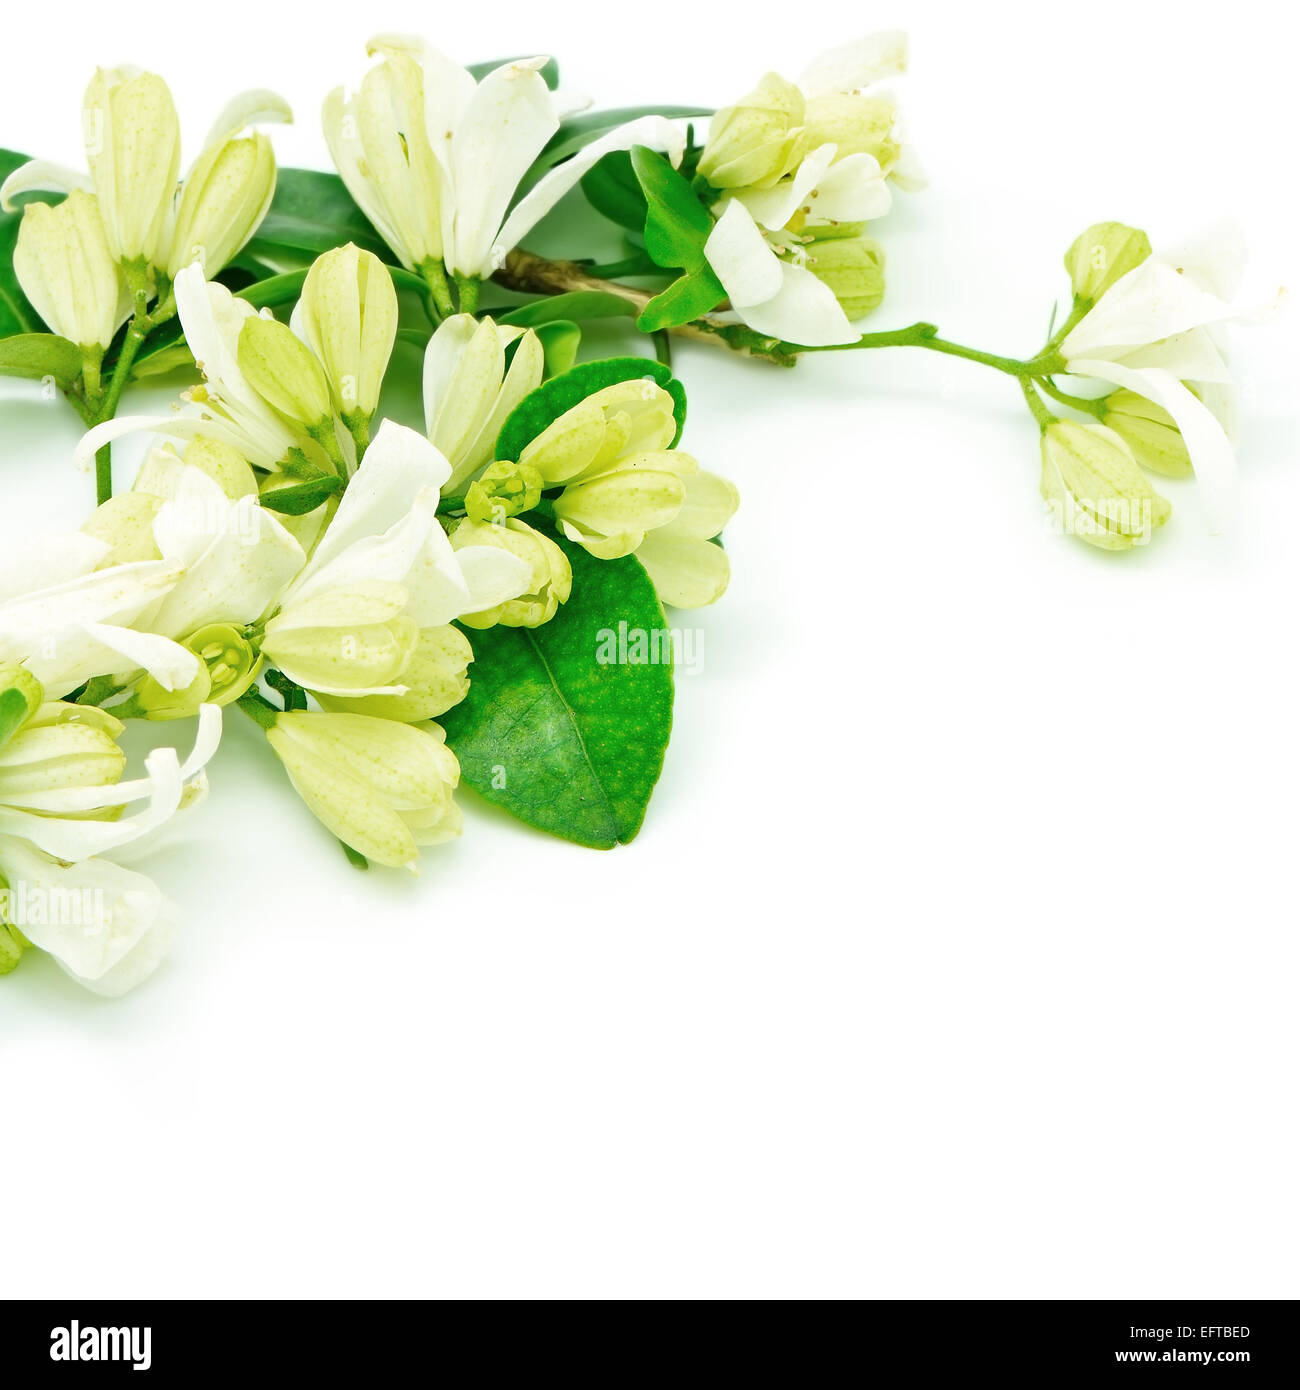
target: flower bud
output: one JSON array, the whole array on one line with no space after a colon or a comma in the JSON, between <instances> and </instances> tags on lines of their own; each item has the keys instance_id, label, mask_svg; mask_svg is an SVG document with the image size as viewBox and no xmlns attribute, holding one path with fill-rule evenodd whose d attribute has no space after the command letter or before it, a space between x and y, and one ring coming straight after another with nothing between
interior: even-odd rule
<instances>
[{"instance_id":1,"label":"flower bud","mask_svg":"<svg viewBox=\"0 0 1300 1390\"><path fill-rule=\"evenodd\" d=\"M44 700L44 692L40 683L25 667L14 665L0 666L0 747L4 746L28 721L40 708Z\"/></svg>"},{"instance_id":2,"label":"flower bud","mask_svg":"<svg viewBox=\"0 0 1300 1390\"><path fill-rule=\"evenodd\" d=\"M38 813L58 803L69 789L103 787L117 783L127 760L116 742L124 727L113 715L95 707L53 701L39 707L5 743L0 761L0 805Z\"/></svg>"},{"instance_id":3,"label":"flower bud","mask_svg":"<svg viewBox=\"0 0 1300 1390\"><path fill-rule=\"evenodd\" d=\"M496 439L507 416L541 382L544 371L544 352L537 333L499 326L488 316L477 322L470 314L447 317L432 336L426 351L423 380L426 433L452 466L452 474L443 490L445 495L456 496L465 483L491 459ZM507 366L507 350L513 342L513 352Z\"/></svg>"},{"instance_id":4,"label":"flower bud","mask_svg":"<svg viewBox=\"0 0 1300 1390\"><path fill-rule=\"evenodd\" d=\"M201 705L210 702L211 678L206 665L200 665L189 685L182 689L167 691L153 676L146 676L141 680L134 697L127 705L132 716L154 721L166 721L196 716Z\"/></svg>"},{"instance_id":5,"label":"flower bud","mask_svg":"<svg viewBox=\"0 0 1300 1390\"><path fill-rule=\"evenodd\" d=\"M0 977L12 973L21 962L26 940L15 927L3 920L3 913L0 913ZM4 880L0 878L0 886L4 886Z\"/></svg>"},{"instance_id":6,"label":"flower bud","mask_svg":"<svg viewBox=\"0 0 1300 1390\"><path fill-rule=\"evenodd\" d=\"M252 388L282 416L313 434L329 429L332 412L329 387L323 368L310 351L287 326L271 318L254 315L246 319L240 331L238 343L238 367Z\"/></svg>"},{"instance_id":7,"label":"flower bud","mask_svg":"<svg viewBox=\"0 0 1300 1390\"><path fill-rule=\"evenodd\" d=\"M595 475L626 454L666 451L677 431L671 395L649 379L623 381L597 391L556 419L522 451L519 462L536 468L547 486L568 482L584 474Z\"/></svg>"},{"instance_id":8,"label":"flower bud","mask_svg":"<svg viewBox=\"0 0 1300 1390\"><path fill-rule=\"evenodd\" d=\"M572 572L568 558L554 541L513 516L502 524L494 525L470 518L462 521L450 537L453 548L458 550L468 546L493 545L516 555L532 567L528 591L516 598L481 612L461 615L460 622L474 629L485 629L498 623L511 627L537 627L549 621L571 594Z\"/></svg>"},{"instance_id":9,"label":"flower bud","mask_svg":"<svg viewBox=\"0 0 1300 1390\"><path fill-rule=\"evenodd\" d=\"M340 696L373 692L400 693L401 677L418 642L420 628L403 612L408 602L407 590L400 585L378 581L361 581L349 590L332 590L289 604L267 624L261 648L266 658L280 668L291 680L307 689Z\"/></svg>"},{"instance_id":10,"label":"flower bud","mask_svg":"<svg viewBox=\"0 0 1300 1390\"><path fill-rule=\"evenodd\" d=\"M1121 389L1106 397L1102 423L1122 437L1142 467L1169 477L1190 477L1194 473L1189 450L1175 421L1163 408L1128 390Z\"/></svg>"},{"instance_id":11,"label":"flower bud","mask_svg":"<svg viewBox=\"0 0 1300 1390\"><path fill-rule=\"evenodd\" d=\"M848 319L853 320L866 316L880 304L884 296L885 280L884 272L885 254L882 245L872 238L856 234L820 237L807 246L807 266L831 289Z\"/></svg>"},{"instance_id":12,"label":"flower bud","mask_svg":"<svg viewBox=\"0 0 1300 1390\"><path fill-rule=\"evenodd\" d=\"M270 141L262 134L228 139L203 151L184 183L167 261L167 274L173 279L183 269L198 260L208 278L215 277L240 251L260 225L270 205L276 187L276 165Z\"/></svg>"},{"instance_id":13,"label":"flower bud","mask_svg":"<svg viewBox=\"0 0 1300 1390\"><path fill-rule=\"evenodd\" d=\"M267 736L300 796L318 819L343 842L377 864L394 867L414 867L420 846L438 843L460 834L460 816L451 795L459 780L459 766L437 724L412 725L360 714L295 711L278 714Z\"/></svg>"},{"instance_id":14,"label":"flower bud","mask_svg":"<svg viewBox=\"0 0 1300 1390\"><path fill-rule=\"evenodd\" d=\"M829 93L808 101L800 154L807 154L827 143L835 143L837 160L862 153L872 155L887 174L897 162L902 148L898 137L898 110L894 100L884 97L869 97L848 93Z\"/></svg>"},{"instance_id":15,"label":"flower bud","mask_svg":"<svg viewBox=\"0 0 1300 1390\"><path fill-rule=\"evenodd\" d=\"M540 501L544 482L539 471L529 464L499 461L490 465L468 489L465 500L466 512L471 521L485 523L500 522L535 508Z\"/></svg>"},{"instance_id":16,"label":"flower bud","mask_svg":"<svg viewBox=\"0 0 1300 1390\"><path fill-rule=\"evenodd\" d=\"M230 624L218 623L201 628L190 636L183 644L204 663L209 680L209 692L205 701L221 706L233 703L250 688L262 665L262 658L238 628Z\"/></svg>"},{"instance_id":17,"label":"flower bud","mask_svg":"<svg viewBox=\"0 0 1300 1390\"><path fill-rule=\"evenodd\" d=\"M122 280L109 249L96 197L75 189L57 207L35 202L24 209L13 256L14 269L21 287L50 329L87 351L106 349L127 312Z\"/></svg>"},{"instance_id":18,"label":"flower bud","mask_svg":"<svg viewBox=\"0 0 1300 1390\"><path fill-rule=\"evenodd\" d=\"M1170 514L1170 504L1150 486L1122 437L1102 425L1057 419L1043 431L1041 493L1068 533L1102 549L1117 550L1148 542L1152 531L1165 523Z\"/></svg>"},{"instance_id":19,"label":"flower bud","mask_svg":"<svg viewBox=\"0 0 1300 1390\"><path fill-rule=\"evenodd\" d=\"M399 309L391 274L375 255L349 244L321 255L309 270L294 323L326 370L334 407L350 430L367 424L377 408L380 391L396 337Z\"/></svg>"},{"instance_id":20,"label":"flower bud","mask_svg":"<svg viewBox=\"0 0 1300 1390\"><path fill-rule=\"evenodd\" d=\"M1121 277L1138 266L1151 255L1152 248L1146 233L1118 222L1105 222L1092 225L1074 241L1065 257L1065 266L1071 277L1075 298L1089 303L1094 302Z\"/></svg>"},{"instance_id":21,"label":"flower bud","mask_svg":"<svg viewBox=\"0 0 1300 1390\"><path fill-rule=\"evenodd\" d=\"M568 485L554 503L554 516L568 539L583 545L595 558L614 559L633 552L643 541L645 533L670 522L681 509L686 493L680 473L696 465L688 455L666 452L634 456L622 461L622 466L588 480Z\"/></svg>"},{"instance_id":22,"label":"flower bud","mask_svg":"<svg viewBox=\"0 0 1300 1390\"><path fill-rule=\"evenodd\" d=\"M421 723L444 713L463 700L469 689L468 667L474 656L469 641L455 626L446 625L421 629L418 641L400 676L404 694L372 694L350 697L340 697L314 692L320 704L329 711L356 713L408 723Z\"/></svg>"},{"instance_id":23,"label":"flower bud","mask_svg":"<svg viewBox=\"0 0 1300 1390\"><path fill-rule=\"evenodd\" d=\"M712 119L708 139L697 169L715 188L771 187L792 167L805 111L805 100L797 86L769 72L754 91L734 105L721 109Z\"/></svg>"},{"instance_id":24,"label":"flower bud","mask_svg":"<svg viewBox=\"0 0 1300 1390\"><path fill-rule=\"evenodd\" d=\"M174 103L165 81L156 75L124 68L98 71L89 85L83 105L85 147L104 222L109 250L116 261L156 263L176 190L180 155L180 130Z\"/></svg>"}]
</instances>

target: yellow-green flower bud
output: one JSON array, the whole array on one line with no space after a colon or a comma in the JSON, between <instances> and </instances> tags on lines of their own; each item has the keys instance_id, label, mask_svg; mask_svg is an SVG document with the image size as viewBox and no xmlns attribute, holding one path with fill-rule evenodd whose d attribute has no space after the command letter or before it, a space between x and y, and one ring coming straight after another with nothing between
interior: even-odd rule
<instances>
[{"instance_id":1,"label":"yellow-green flower bud","mask_svg":"<svg viewBox=\"0 0 1300 1390\"><path fill-rule=\"evenodd\" d=\"M10 924L3 920L0 913L0 977L9 974L20 964L25 946L25 938ZM5 881L0 878L0 886Z\"/></svg>"},{"instance_id":2,"label":"yellow-green flower bud","mask_svg":"<svg viewBox=\"0 0 1300 1390\"><path fill-rule=\"evenodd\" d=\"M443 732L435 723L417 726L360 714L296 712L278 714L266 735L308 808L336 837L377 864L394 867L413 867L421 845L436 844L460 834L460 816L451 795L459 780L459 764L445 744Z\"/></svg>"},{"instance_id":3,"label":"yellow-green flower bud","mask_svg":"<svg viewBox=\"0 0 1300 1390\"><path fill-rule=\"evenodd\" d=\"M1067 532L1099 548L1117 550L1148 542L1154 529L1163 525L1170 515L1170 503L1152 489L1124 439L1101 424L1056 420L1042 432L1042 495Z\"/></svg>"},{"instance_id":4,"label":"yellow-green flower bud","mask_svg":"<svg viewBox=\"0 0 1300 1390\"><path fill-rule=\"evenodd\" d=\"M251 686L261 668L262 657L237 627L229 624L212 624L197 630L183 644L204 663L209 680L207 702L225 706L240 698Z\"/></svg>"},{"instance_id":5,"label":"yellow-green flower bud","mask_svg":"<svg viewBox=\"0 0 1300 1390\"><path fill-rule=\"evenodd\" d=\"M831 289L848 319L855 320L868 314L882 302L885 285L885 254L882 244L870 237L852 234L819 238L807 246L807 266Z\"/></svg>"},{"instance_id":6,"label":"yellow-green flower bud","mask_svg":"<svg viewBox=\"0 0 1300 1390\"><path fill-rule=\"evenodd\" d=\"M474 656L469 641L455 626L446 625L421 630L417 644L401 674L401 683L405 688L405 694L377 694L343 697L314 692L323 708L336 712L349 712L409 723L419 723L437 717L463 700L469 689L468 667Z\"/></svg>"},{"instance_id":7,"label":"yellow-green flower bud","mask_svg":"<svg viewBox=\"0 0 1300 1390\"><path fill-rule=\"evenodd\" d=\"M529 464L499 461L489 466L467 491L465 505L468 517L475 522L501 522L537 507L542 495L543 479L537 468Z\"/></svg>"},{"instance_id":8,"label":"yellow-green flower bud","mask_svg":"<svg viewBox=\"0 0 1300 1390\"><path fill-rule=\"evenodd\" d=\"M571 593L573 571L566 555L552 540L516 518L511 518L499 526L471 519L462 521L450 537L453 548L458 550L468 546L493 545L519 557L532 567L528 592L488 610L462 615L460 621L471 628L484 629L499 623L511 627L537 627L549 621Z\"/></svg>"},{"instance_id":9,"label":"yellow-green flower bud","mask_svg":"<svg viewBox=\"0 0 1300 1390\"><path fill-rule=\"evenodd\" d=\"M391 274L376 256L349 243L318 257L306 277L295 323L325 370L336 411L351 431L365 426L373 416L396 337L399 309Z\"/></svg>"},{"instance_id":10,"label":"yellow-green flower bud","mask_svg":"<svg viewBox=\"0 0 1300 1390\"><path fill-rule=\"evenodd\" d=\"M631 553L643 542L646 533L671 522L681 510L686 495L683 475L697 468L694 458L673 450L621 458L617 467L566 487L554 503L554 516L567 538L584 546L596 559L615 559Z\"/></svg>"},{"instance_id":11,"label":"yellow-green flower bud","mask_svg":"<svg viewBox=\"0 0 1300 1390\"><path fill-rule=\"evenodd\" d=\"M247 243L265 216L275 192L276 165L270 141L262 134L230 138L205 150L184 182L166 269L171 278L197 260L208 278L214 278Z\"/></svg>"},{"instance_id":12,"label":"yellow-green flower bud","mask_svg":"<svg viewBox=\"0 0 1300 1390\"><path fill-rule=\"evenodd\" d=\"M403 685L402 675L419 641L419 627L404 613L409 593L400 585L378 581L364 581L347 590L332 590L289 604L267 624L262 645L264 655L296 683L310 690L341 696L375 692L396 693L393 688Z\"/></svg>"},{"instance_id":13,"label":"yellow-green flower bud","mask_svg":"<svg viewBox=\"0 0 1300 1390\"><path fill-rule=\"evenodd\" d=\"M897 162L901 148L898 136L898 111L895 101L885 97L870 97L847 93L829 93L808 101L804 128L799 153L805 155L827 143L835 143L837 160L860 152L872 155L887 174Z\"/></svg>"},{"instance_id":14,"label":"yellow-green flower bud","mask_svg":"<svg viewBox=\"0 0 1300 1390\"><path fill-rule=\"evenodd\" d=\"M667 449L677 431L671 395L653 381L642 379L617 383L596 392L557 418L521 452L520 463L535 467L548 487L601 473L625 455L655 452Z\"/></svg>"},{"instance_id":15,"label":"yellow-green flower bud","mask_svg":"<svg viewBox=\"0 0 1300 1390\"><path fill-rule=\"evenodd\" d=\"M40 708L44 700L44 692L40 683L24 666L6 665L0 668L0 747L4 746L28 721Z\"/></svg>"},{"instance_id":16,"label":"yellow-green flower bud","mask_svg":"<svg viewBox=\"0 0 1300 1390\"><path fill-rule=\"evenodd\" d=\"M115 716L99 708L56 701L42 704L5 743L0 770L0 803L40 812L46 793L60 793L72 788L93 788L116 784L125 768L126 758L116 741L124 727Z\"/></svg>"},{"instance_id":17,"label":"yellow-green flower bud","mask_svg":"<svg viewBox=\"0 0 1300 1390\"><path fill-rule=\"evenodd\" d=\"M81 529L85 533L107 544L110 548L100 561L97 568L106 569L117 565L161 558L153 531L153 522L165 499L161 496L135 490L117 495L100 505Z\"/></svg>"},{"instance_id":18,"label":"yellow-green flower bud","mask_svg":"<svg viewBox=\"0 0 1300 1390\"><path fill-rule=\"evenodd\" d=\"M89 352L107 348L126 313L123 281L109 249L96 197L75 189L57 207L35 202L24 208L13 256L14 271L25 294L51 330Z\"/></svg>"},{"instance_id":19,"label":"yellow-green flower bud","mask_svg":"<svg viewBox=\"0 0 1300 1390\"><path fill-rule=\"evenodd\" d=\"M168 84L155 74L119 69L98 71L89 85L83 105L84 136L87 156L112 256L116 261L156 263L176 190L180 155L180 127Z\"/></svg>"},{"instance_id":20,"label":"yellow-green flower bud","mask_svg":"<svg viewBox=\"0 0 1300 1390\"><path fill-rule=\"evenodd\" d=\"M1105 222L1092 225L1074 241L1065 257L1065 266L1071 277L1075 298L1088 303L1094 302L1121 277L1137 267L1151 255L1151 245L1146 233L1118 222Z\"/></svg>"},{"instance_id":21,"label":"yellow-green flower bud","mask_svg":"<svg viewBox=\"0 0 1300 1390\"><path fill-rule=\"evenodd\" d=\"M200 665L190 685L183 689L168 691L151 676L146 676L141 680L133 698L123 708L132 716L154 721L166 721L193 717L197 714L200 706L210 701L211 677L206 665Z\"/></svg>"},{"instance_id":22,"label":"yellow-green flower bud","mask_svg":"<svg viewBox=\"0 0 1300 1390\"><path fill-rule=\"evenodd\" d=\"M713 117L707 141L697 170L716 188L771 187L793 167L806 102L798 87L772 72L763 78L756 89L736 104L722 109Z\"/></svg>"},{"instance_id":23,"label":"yellow-green flower bud","mask_svg":"<svg viewBox=\"0 0 1300 1390\"><path fill-rule=\"evenodd\" d=\"M1189 477L1194 473L1191 458L1185 441L1175 421L1163 408L1128 390L1122 388L1106 398L1102 422L1123 438L1142 467L1166 476Z\"/></svg>"},{"instance_id":24,"label":"yellow-green flower bud","mask_svg":"<svg viewBox=\"0 0 1300 1390\"><path fill-rule=\"evenodd\" d=\"M238 367L254 390L284 418L299 425L314 436L329 429L332 411L329 386L322 365L290 328L274 319L258 315L248 317L241 328L238 343Z\"/></svg>"}]
</instances>

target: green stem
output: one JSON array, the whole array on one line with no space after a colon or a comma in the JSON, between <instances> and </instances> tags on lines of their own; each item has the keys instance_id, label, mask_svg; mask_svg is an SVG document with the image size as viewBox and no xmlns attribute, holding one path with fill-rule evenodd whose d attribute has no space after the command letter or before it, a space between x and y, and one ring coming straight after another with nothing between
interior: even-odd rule
<instances>
[{"instance_id":1,"label":"green stem","mask_svg":"<svg viewBox=\"0 0 1300 1390\"><path fill-rule=\"evenodd\" d=\"M452 300L451 291L444 265L439 261L428 259L420 265L419 272L429 290L433 304L440 319L444 319L455 313L455 307Z\"/></svg>"},{"instance_id":2,"label":"green stem","mask_svg":"<svg viewBox=\"0 0 1300 1390\"><path fill-rule=\"evenodd\" d=\"M1017 377L1028 377L1031 373L1032 363L972 348L940 338L936 325L919 322L904 328L890 331L864 334L856 342L815 347L805 347L791 343L781 344L789 353L900 347L918 347L975 362Z\"/></svg>"},{"instance_id":3,"label":"green stem","mask_svg":"<svg viewBox=\"0 0 1300 1390\"><path fill-rule=\"evenodd\" d=\"M1104 398L1089 399L1072 395L1061 390L1047 377L1035 378L1035 385L1048 396L1060 403L1074 409L1091 414L1099 418L1105 413Z\"/></svg>"},{"instance_id":4,"label":"green stem","mask_svg":"<svg viewBox=\"0 0 1300 1390\"><path fill-rule=\"evenodd\" d=\"M472 314L476 312L480 297L481 282L477 277L467 276L457 272L454 276L460 313Z\"/></svg>"},{"instance_id":5,"label":"green stem","mask_svg":"<svg viewBox=\"0 0 1300 1390\"><path fill-rule=\"evenodd\" d=\"M1045 430L1054 422L1055 418L1045 405L1037 393L1032 382L1025 377L1021 377L1020 384L1029 408L1041 430Z\"/></svg>"}]
</instances>

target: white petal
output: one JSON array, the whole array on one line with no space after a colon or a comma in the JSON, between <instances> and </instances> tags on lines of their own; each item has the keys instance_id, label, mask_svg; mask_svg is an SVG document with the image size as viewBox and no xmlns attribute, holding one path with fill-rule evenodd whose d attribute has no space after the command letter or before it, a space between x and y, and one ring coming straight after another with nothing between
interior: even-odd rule
<instances>
[{"instance_id":1,"label":"white petal","mask_svg":"<svg viewBox=\"0 0 1300 1390\"><path fill-rule=\"evenodd\" d=\"M422 380L425 426L427 435L434 436L439 407L447 397L447 391L464 352L473 338L479 323L471 314L456 314L444 320L430 338L425 354Z\"/></svg>"},{"instance_id":2,"label":"white petal","mask_svg":"<svg viewBox=\"0 0 1300 1390\"><path fill-rule=\"evenodd\" d=\"M1153 256L1115 282L1064 340L1061 347L1066 358L1120 356L1127 350L1235 316L1233 307Z\"/></svg>"},{"instance_id":3,"label":"white petal","mask_svg":"<svg viewBox=\"0 0 1300 1390\"><path fill-rule=\"evenodd\" d=\"M830 169L837 151L836 144L828 143L819 147L803 159L791 178L782 181L771 189L755 190L738 195L757 222L771 229L784 228L813 191L818 188Z\"/></svg>"},{"instance_id":4,"label":"white petal","mask_svg":"<svg viewBox=\"0 0 1300 1390\"><path fill-rule=\"evenodd\" d=\"M812 271L800 266L780 265L782 285L778 294L762 304L746 307L741 314L743 321L759 333L800 345L814 347L857 342L860 335L850 323L834 294Z\"/></svg>"},{"instance_id":5,"label":"white petal","mask_svg":"<svg viewBox=\"0 0 1300 1390\"><path fill-rule=\"evenodd\" d=\"M204 142L205 148L224 143L248 126L264 123L292 123L292 112L287 102L275 92L264 89L255 89L240 93L230 100L215 121Z\"/></svg>"},{"instance_id":6,"label":"white petal","mask_svg":"<svg viewBox=\"0 0 1300 1390\"><path fill-rule=\"evenodd\" d=\"M467 275L480 276L492 273L492 247L519 182L560 124L550 92L536 68L526 63L512 63L489 74L478 86L455 127L451 147L452 176L455 205L454 244L445 248L448 269Z\"/></svg>"},{"instance_id":7,"label":"white petal","mask_svg":"<svg viewBox=\"0 0 1300 1390\"><path fill-rule=\"evenodd\" d=\"M193 682L198 674L199 660L192 652L165 637L124 627L104 624L87 624L84 630L89 637L121 658L123 663L116 669L120 672L144 670L166 690L183 690Z\"/></svg>"},{"instance_id":8,"label":"white petal","mask_svg":"<svg viewBox=\"0 0 1300 1390\"><path fill-rule=\"evenodd\" d=\"M674 167L680 163L684 149L684 137L677 125L661 117L646 116L618 127L586 146L572 157L547 173L510 213L493 242L487 273L499 268L509 251L515 248L528 233L595 164L608 153L640 146L666 153Z\"/></svg>"},{"instance_id":9,"label":"white petal","mask_svg":"<svg viewBox=\"0 0 1300 1390\"><path fill-rule=\"evenodd\" d=\"M1158 368L1133 369L1121 364L1101 360L1072 362L1070 369L1073 374L1092 376L1126 388L1164 408L1174 419L1187 446L1211 534L1218 534L1226 527L1235 508L1237 484L1236 460L1231 443L1222 425L1211 410L1176 377Z\"/></svg>"},{"instance_id":10,"label":"white petal","mask_svg":"<svg viewBox=\"0 0 1300 1390\"><path fill-rule=\"evenodd\" d=\"M734 307L741 309L773 299L782 289L781 263L766 241L745 204L732 199L707 239L704 250L708 262L726 290Z\"/></svg>"},{"instance_id":11,"label":"white petal","mask_svg":"<svg viewBox=\"0 0 1300 1390\"><path fill-rule=\"evenodd\" d=\"M908 40L906 32L895 30L876 32L852 43L829 50L813 60L799 79L798 85L807 97L858 90L886 77L905 72L908 61Z\"/></svg>"},{"instance_id":12,"label":"white petal","mask_svg":"<svg viewBox=\"0 0 1300 1390\"><path fill-rule=\"evenodd\" d=\"M90 193L94 191L93 183L87 175L50 161L32 160L16 168L0 186L0 207L6 212L16 211L12 199L20 194L35 191L65 194L75 189Z\"/></svg>"},{"instance_id":13,"label":"white petal","mask_svg":"<svg viewBox=\"0 0 1300 1390\"><path fill-rule=\"evenodd\" d=\"M1201 231L1173 248L1159 252L1156 258L1173 268L1204 290L1224 300L1231 300L1239 290L1246 266L1247 252L1244 230L1235 220L1225 219Z\"/></svg>"},{"instance_id":14,"label":"white petal","mask_svg":"<svg viewBox=\"0 0 1300 1390\"><path fill-rule=\"evenodd\" d=\"M858 222L876 219L887 215L892 204L892 194L887 180L876 158L865 152L848 156L834 164L817 186L815 198L811 200L811 212L817 219L835 222Z\"/></svg>"},{"instance_id":15,"label":"white petal","mask_svg":"<svg viewBox=\"0 0 1300 1390\"><path fill-rule=\"evenodd\" d=\"M469 595L467 608L463 612L480 612L517 597L527 591L531 575L531 566L520 558L494 546L467 546L455 552Z\"/></svg>"},{"instance_id":16,"label":"white petal","mask_svg":"<svg viewBox=\"0 0 1300 1390\"><path fill-rule=\"evenodd\" d=\"M0 556L0 604L8 599L63 584L92 572L109 549L108 544L79 531L53 536L7 538Z\"/></svg>"}]
</instances>

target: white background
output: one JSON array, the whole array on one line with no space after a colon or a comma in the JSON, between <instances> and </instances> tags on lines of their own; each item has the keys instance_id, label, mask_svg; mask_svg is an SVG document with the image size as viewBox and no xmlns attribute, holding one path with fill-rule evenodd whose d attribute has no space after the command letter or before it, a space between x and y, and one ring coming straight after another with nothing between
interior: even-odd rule
<instances>
[{"instance_id":1,"label":"white background","mask_svg":"<svg viewBox=\"0 0 1300 1390\"><path fill-rule=\"evenodd\" d=\"M1296 325L1286 318L1235 340L1245 392L1241 519L1231 536L1208 538L1190 485L1169 485L1175 516L1149 550L1109 557L1049 532L1037 493L1036 433L1012 385L977 367L917 353L823 355L788 374L697 349L677 357L693 402L686 446L742 487L730 595L704 616L704 672L680 679L675 738L644 832L632 847L597 855L529 833L467 797L464 841L427 855L422 877L358 875L292 796L252 726L232 715L210 798L153 866L186 915L176 956L147 988L116 1004L92 999L36 958L0 984L0 1115L6 1186L0 1296L1296 1296L1296 599L1300 575ZM906 100L933 184L883 222L892 286L876 328L935 318L949 337L1020 355L1041 345L1067 244L1089 221L1122 217L1168 242L1228 212L1246 223L1264 290L1296 276L1294 29L1276 4L1041 3L761 6L659 0L645 16L594 3L314 6L226 1L203 15L162 10L137 36L99 5L18 6L7 18L0 140L78 164L79 96L94 64L135 60L172 80L192 153L225 97L247 85L278 87L300 115L276 140L284 163L325 163L315 112L328 87L360 77L368 32L440 21L434 40L464 60L555 50L568 80L608 105L655 99L720 103L869 24L907 23L915 40ZM92 485L69 464L76 417L17 384L0 412L5 524L57 525L88 507Z\"/></svg>"}]
</instances>

